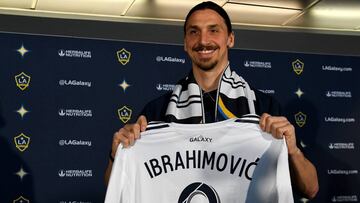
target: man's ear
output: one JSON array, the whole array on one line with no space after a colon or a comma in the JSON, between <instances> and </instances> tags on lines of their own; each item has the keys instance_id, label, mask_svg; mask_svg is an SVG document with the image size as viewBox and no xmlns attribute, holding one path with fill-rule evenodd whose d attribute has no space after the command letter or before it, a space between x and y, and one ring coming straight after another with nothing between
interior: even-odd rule
<instances>
[{"instance_id":1,"label":"man's ear","mask_svg":"<svg viewBox=\"0 0 360 203\"><path fill-rule=\"evenodd\" d=\"M231 32L229 35L227 42L227 46L228 48L232 48L234 45L235 37L234 32Z\"/></svg>"}]
</instances>

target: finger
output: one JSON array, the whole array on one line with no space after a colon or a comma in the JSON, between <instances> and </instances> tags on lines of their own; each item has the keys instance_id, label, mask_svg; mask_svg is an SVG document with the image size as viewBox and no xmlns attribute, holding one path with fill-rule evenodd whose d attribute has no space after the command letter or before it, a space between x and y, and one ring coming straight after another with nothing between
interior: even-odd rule
<instances>
[{"instance_id":1,"label":"finger","mask_svg":"<svg viewBox=\"0 0 360 203\"><path fill-rule=\"evenodd\" d=\"M267 116L265 120L265 131L269 133L275 133L274 128L282 126L289 123L286 117L274 116Z\"/></svg>"},{"instance_id":2,"label":"finger","mask_svg":"<svg viewBox=\"0 0 360 203\"><path fill-rule=\"evenodd\" d=\"M271 133L273 136L274 137L278 139L282 139L283 138L285 133L288 129L288 127L289 123L287 122L276 122L272 124L271 129Z\"/></svg>"},{"instance_id":3,"label":"finger","mask_svg":"<svg viewBox=\"0 0 360 203\"><path fill-rule=\"evenodd\" d=\"M118 132L115 132L113 136L111 152L112 157L114 157L116 153L118 146L120 143L120 141L118 137Z\"/></svg>"},{"instance_id":4,"label":"finger","mask_svg":"<svg viewBox=\"0 0 360 203\"><path fill-rule=\"evenodd\" d=\"M264 131L265 131L265 128L267 116L268 118L270 115L266 113L263 113L260 118L259 124L261 129Z\"/></svg>"},{"instance_id":5,"label":"finger","mask_svg":"<svg viewBox=\"0 0 360 203\"><path fill-rule=\"evenodd\" d=\"M140 136L140 125L137 123L135 123L135 125L134 123L130 132L133 134L131 134L132 136L130 140L130 144L133 145L136 139L138 139Z\"/></svg>"},{"instance_id":6,"label":"finger","mask_svg":"<svg viewBox=\"0 0 360 203\"><path fill-rule=\"evenodd\" d=\"M130 146L131 140L131 139L133 136L131 132L124 128L122 128L119 130L118 137L119 141L121 142L124 148L126 148Z\"/></svg>"},{"instance_id":7,"label":"finger","mask_svg":"<svg viewBox=\"0 0 360 203\"><path fill-rule=\"evenodd\" d=\"M141 133L142 131L143 133L146 129L147 125L147 120L145 116L143 115L141 115L137 120L136 124L137 122L140 126Z\"/></svg>"}]
</instances>

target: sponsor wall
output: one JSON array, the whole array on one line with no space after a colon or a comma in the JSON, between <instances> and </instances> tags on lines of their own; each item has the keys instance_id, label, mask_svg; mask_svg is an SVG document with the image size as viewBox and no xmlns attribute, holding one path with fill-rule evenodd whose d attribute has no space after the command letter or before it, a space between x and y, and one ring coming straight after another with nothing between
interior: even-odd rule
<instances>
[{"instance_id":1,"label":"sponsor wall","mask_svg":"<svg viewBox=\"0 0 360 203\"><path fill-rule=\"evenodd\" d=\"M0 33L0 162L0 202L29 202L88 203L103 202L106 188L102 179L107 163L113 133L127 123L134 122L143 106L152 99L173 89L176 82L189 72L191 65L181 45L161 44L62 37ZM232 49L230 53L230 65L254 87L278 99L283 107L284 114L296 127L298 142L304 151L317 167L320 184L319 195L311 201L296 195L296 202L358 202L360 182L358 171L360 106L358 81L359 77L360 58L351 56L338 56Z\"/></svg>"}]
</instances>

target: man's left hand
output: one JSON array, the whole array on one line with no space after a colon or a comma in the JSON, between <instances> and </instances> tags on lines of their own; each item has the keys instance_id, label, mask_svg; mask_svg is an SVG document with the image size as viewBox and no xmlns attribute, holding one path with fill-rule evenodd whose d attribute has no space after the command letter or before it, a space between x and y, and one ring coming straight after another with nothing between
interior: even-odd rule
<instances>
[{"instance_id":1,"label":"man's left hand","mask_svg":"<svg viewBox=\"0 0 360 203\"><path fill-rule=\"evenodd\" d=\"M296 144L296 139L295 130L294 126L290 123L286 117L280 116L272 116L266 113L265 113L261 115L260 120L260 128L264 131L270 133L274 137L278 139L282 139L284 136L285 138L288 150L288 154L290 155L297 152L299 149Z\"/></svg>"}]
</instances>

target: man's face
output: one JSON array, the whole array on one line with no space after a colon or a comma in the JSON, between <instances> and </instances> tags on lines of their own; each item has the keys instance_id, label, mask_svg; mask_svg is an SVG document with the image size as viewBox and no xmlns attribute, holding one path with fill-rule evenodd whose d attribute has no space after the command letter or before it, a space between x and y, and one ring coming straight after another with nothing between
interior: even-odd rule
<instances>
[{"instance_id":1,"label":"man's face","mask_svg":"<svg viewBox=\"0 0 360 203\"><path fill-rule=\"evenodd\" d=\"M188 54L192 61L194 65L205 71L211 70L218 65L225 66L228 60L228 47L232 47L234 43L234 37L233 33L228 33L226 24L221 16L216 12L210 9L206 9L195 11L190 17L186 25L186 29L184 43L184 49Z\"/></svg>"}]
</instances>

